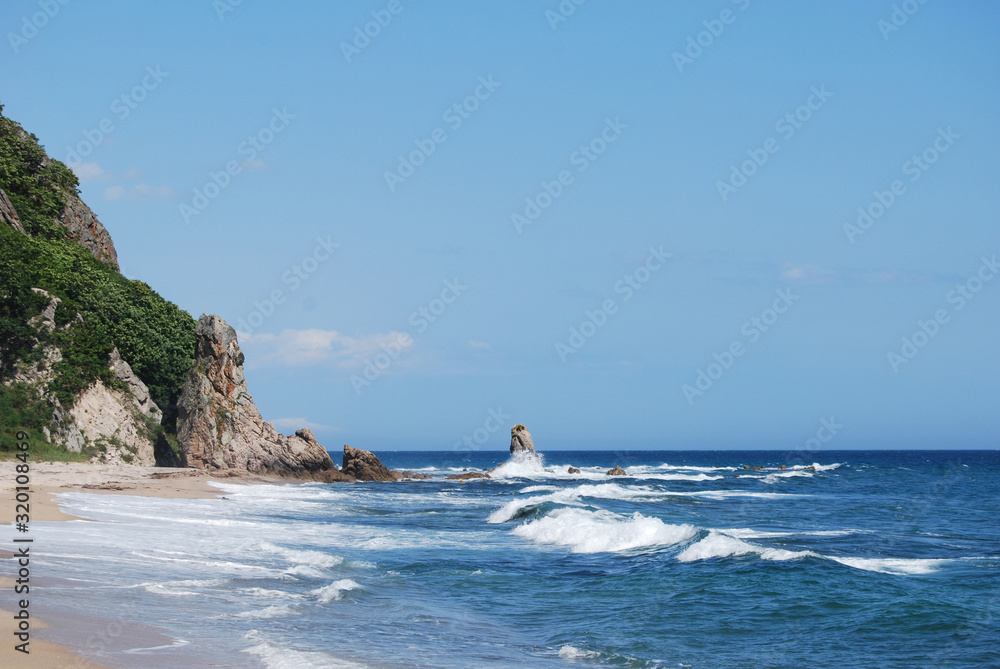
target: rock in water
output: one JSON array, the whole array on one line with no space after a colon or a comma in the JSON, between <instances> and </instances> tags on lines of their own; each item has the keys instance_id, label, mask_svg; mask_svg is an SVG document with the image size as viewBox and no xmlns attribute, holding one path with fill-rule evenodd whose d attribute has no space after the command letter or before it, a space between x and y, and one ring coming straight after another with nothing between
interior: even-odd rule
<instances>
[{"instance_id":1,"label":"rock in water","mask_svg":"<svg viewBox=\"0 0 1000 669\"><path fill-rule=\"evenodd\" d=\"M337 471L329 455L307 428L287 437L277 433L273 425L264 421L247 388L243 370L244 355L239 347L235 330L219 316L202 314L196 329L197 340L195 361L185 380L178 404L177 432L183 465L203 469L224 469L324 481L353 480Z\"/></svg>"},{"instance_id":2,"label":"rock in water","mask_svg":"<svg viewBox=\"0 0 1000 669\"><path fill-rule=\"evenodd\" d=\"M517 424L511 430L511 439L510 452L512 455L521 451L527 451L535 454L535 449L532 438L524 424Z\"/></svg>"},{"instance_id":3,"label":"rock in water","mask_svg":"<svg viewBox=\"0 0 1000 669\"><path fill-rule=\"evenodd\" d=\"M626 471L619 465L606 472L607 475L612 476L627 476Z\"/></svg>"},{"instance_id":4,"label":"rock in water","mask_svg":"<svg viewBox=\"0 0 1000 669\"><path fill-rule=\"evenodd\" d=\"M491 478L489 474L486 474L478 472L467 472L465 473L452 475L447 477L448 480L458 480L462 481L474 479L480 479L484 478L487 479Z\"/></svg>"},{"instance_id":5,"label":"rock in water","mask_svg":"<svg viewBox=\"0 0 1000 669\"><path fill-rule=\"evenodd\" d=\"M568 469L568 473L571 474L580 474L581 470L578 468L570 466Z\"/></svg>"},{"instance_id":6,"label":"rock in water","mask_svg":"<svg viewBox=\"0 0 1000 669\"><path fill-rule=\"evenodd\" d=\"M341 473L351 476L360 481L393 481L402 478L401 474L397 476L382 464L378 458L373 453L360 449L355 449L345 444Z\"/></svg>"}]
</instances>

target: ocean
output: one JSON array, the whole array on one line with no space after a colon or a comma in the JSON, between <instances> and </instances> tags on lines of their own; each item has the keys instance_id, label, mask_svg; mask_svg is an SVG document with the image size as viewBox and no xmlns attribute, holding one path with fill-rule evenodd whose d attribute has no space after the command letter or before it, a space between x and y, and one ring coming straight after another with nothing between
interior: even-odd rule
<instances>
[{"instance_id":1,"label":"ocean","mask_svg":"<svg viewBox=\"0 0 1000 669\"><path fill-rule=\"evenodd\" d=\"M163 499L70 493L60 497L64 507L88 521L34 523L33 614L87 617L98 634L75 641L89 659L115 667L264 667L271 669L366 667L664 667L691 668L1000 667L1000 455L997 451L665 451L549 452L541 464L529 461L506 463L490 480L448 481L445 475L504 463L506 452L379 452L386 466L432 475L430 480L393 483L257 485L217 482L224 500ZM143 649L123 630L140 623L156 640ZM627 478L604 475L615 464L627 470Z\"/></svg>"}]
</instances>

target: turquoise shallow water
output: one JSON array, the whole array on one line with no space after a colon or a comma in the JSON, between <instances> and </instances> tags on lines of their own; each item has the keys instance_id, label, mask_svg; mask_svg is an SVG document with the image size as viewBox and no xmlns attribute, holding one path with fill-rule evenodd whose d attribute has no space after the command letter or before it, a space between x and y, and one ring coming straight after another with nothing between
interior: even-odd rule
<instances>
[{"instance_id":1,"label":"turquoise shallow water","mask_svg":"<svg viewBox=\"0 0 1000 669\"><path fill-rule=\"evenodd\" d=\"M142 651L121 638L91 656L113 666L412 667L1000 667L1000 523L1000 456L995 452L723 452L555 452L544 455L544 467L530 461L502 466L498 479L465 483L443 480L448 473L502 463L505 453L381 453L388 467L426 472L432 480L390 484L253 486L222 484L225 500L169 500L70 494L63 501L92 522L36 523L36 572L46 585L37 604L52 613L86 611L103 620L139 620L171 637L165 647ZM618 463L632 476L608 477L603 472ZM566 473L569 464L583 469L579 476Z\"/></svg>"}]
</instances>

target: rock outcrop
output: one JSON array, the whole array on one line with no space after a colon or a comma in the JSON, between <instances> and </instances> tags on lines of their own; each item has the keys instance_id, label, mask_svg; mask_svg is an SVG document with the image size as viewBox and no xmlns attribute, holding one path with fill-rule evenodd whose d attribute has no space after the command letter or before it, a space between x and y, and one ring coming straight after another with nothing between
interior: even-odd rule
<instances>
[{"instance_id":1,"label":"rock outcrop","mask_svg":"<svg viewBox=\"0 0 1000 669\"><path fill-rule=\"evenodd\" d=\"M568 466L568 473L571 474L580 474L581 470L578 468L570 466L569 468Z\"/></svg>"},{"instance_id":2,"label":"rock outcrop","mask_svg":"<svg viewBox=\"0 0 1000 669\"><path fill-rule=\"evenodd\" d=\"M526 427L522 424L517 424L511 430L511 437L510 452L512 455L521 451L528 451L534 454L535 450L532 438Z\"/></svg>"},{"instance_id":3,"label":"rock outcrop","mask_svg":"<svg viewBox=\"0 0 1000 669\"><path fill-rule=\"evenodd\" d=\"M17 213L4 190L0 188L0 224L7 224L19 232L26 234L26 233L20 221Z\"/></svg>"},{"instance_id":4,"label":"rock outcrop","mask_svg":"<svg viewBox=\"0 0 1000 669\"><path fill-rule=\"evenodd\" d=\"M248 472L322 481L353 480L339 472L326 451L308 429L299 429L293 437L279 434L271 423L265 422L248 391L243 369L244 355L239 347L235 330L219 316L203 315L198 322L195 361L185 380L178 404L177 433L183 465L201 469L231 469Z\"/></svg>"},{"instance_id":5,"label":"rock outcrop","mask_svg":"<svg viewBox=\"0 0 1000 669\"><path fill-rule=\"evenodd\" d=\"M606 472L607 475L612 476L627 476L626 472L619 464L612 469Z\"/></svg>"},{"instance_id":6,"label":"rock outcrop","mask_svg":"<svg viewBox=\"0 0 1000 669\"><path fill-rule=\"evenodd\" d=\"M404 477L401 473L391 471L383 465L379 459L373 453L360 449L355 449L345 444L341 472L359 481L395 481Z\"/></svg>"},{"instance_id":7,"label":"rock outcrop","mask_svg":"<svg viewBox=\"0 0 1000 669\"><path fill-rule=\"evenodd\" d=\"M110 235L93 212L76 194L63 191L66 198L66 205L59 218L59 222L66 227L70 238L74 239L97 259L107 263L117 269L119 268L116 250Z\"/></svg>"},{"instance_id":8,"label":"rock outcrop","mask_svg":"<svg viewBox=\"0 0 1000 669\"><path fill-rule=\"evenodd\" d=\"M475 479L490 479L491 475L478 472L468 472L460 474L452 475L447 477L448 480L456 480L463 481Z\"/></svg>"}]
</instances>

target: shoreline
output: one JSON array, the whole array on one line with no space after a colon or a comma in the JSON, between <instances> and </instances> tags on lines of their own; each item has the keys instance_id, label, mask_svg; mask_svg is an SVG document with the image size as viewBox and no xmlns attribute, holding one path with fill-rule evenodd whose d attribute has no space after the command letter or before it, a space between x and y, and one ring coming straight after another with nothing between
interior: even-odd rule
<instances>
[{"instance_id":1,"label":"shoreline","mask_svg":"<svg viewBox=\"0 0 1000 669\"><path fill-rule=\"evenodd\" d=\"M213 499L222 497L221 491L209 485L210 481L279 484L294 483L298 480L261 476L244 473L235 475L191 469L51 462L30 463L30 522L92 521L65 512L59 503L58 495L73 492L180 499ZM99 669L113 669L86 658L78 650L86 647L86 640L91 634L87 617L47 616L37 617L32 610L29 655L14 650L14 643L5 642L0 649L0 667L75 667ZM14 593L15 580L6 575L13 572L6 571L0 578L0 589L5 595L0 601L0 615L5 621L0 630L5 639L14 639L13 610L21 596ZM12 495L4 495L0 504L0 523L11 527L15 518L16 501ZM13 492L17 461L0 462L0 477L6 490ZM50 630L44 637L56 632L61 639L80 639L79 643L55 643L37 635L38 630ZM0 565L14 557L13 551L1 550ZM145 635L154 640L158 636L154 630L147 630Z\"/></svg>"}]
</instances>

